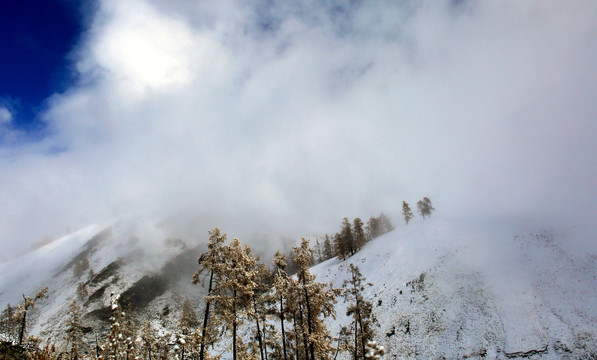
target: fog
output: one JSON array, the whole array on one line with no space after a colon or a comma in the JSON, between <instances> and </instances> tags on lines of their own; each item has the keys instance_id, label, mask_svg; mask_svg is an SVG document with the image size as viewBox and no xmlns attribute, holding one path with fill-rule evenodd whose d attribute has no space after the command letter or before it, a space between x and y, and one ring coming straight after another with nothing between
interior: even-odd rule
<instances>
[{"instance_id":1,"label":"fog","mask_svg":"<svg viewBox=\"0 0 597 360\"><path fill-rule=\"evenodd\" d=\"M597 3L590 1L446 1L394 2L314 1L291 5L287 1L132 1L103 0L89 17L88 29L71 55L78 78L67 91L49 97L42 117L48 128L43 139L30 140L10 130L11 112L0 110L0 142L0 239L5 257L22 251L45 236L55 237L85 226L127 220L151 223L176 237L207 239L207 229L217 226L240 239L266 240L337 231L343 216L368 218L383 211L398 223L403 199L413 205L424 196L429 196L438 212L489 218L503 216L539 218L583 230L584 239L594 238L597 190Z\"/></svg>"}]
</instances>

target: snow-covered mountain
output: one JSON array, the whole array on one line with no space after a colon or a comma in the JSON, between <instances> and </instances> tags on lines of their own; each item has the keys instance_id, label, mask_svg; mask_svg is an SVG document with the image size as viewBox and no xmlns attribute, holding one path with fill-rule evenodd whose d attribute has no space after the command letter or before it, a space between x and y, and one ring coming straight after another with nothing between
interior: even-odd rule
<instances>
[{"instance_id":1,"label":"snow-covered mountain","mask_svg":"<svg viewBox=\"0 0 597 360\"><path fill-rule=\"evenodd\" d=\"M377 341L386 347L388 359L597 359L597 256L566 249L574 243L571 236L544 230L526 228L505 223L495 224L479 221L432 218L424 221L420 220L373 240L347 261L332 259L313 268L319 281L332 282L339 287L348 275L346 269L353 262L372 285L367 292L379 322ZM339 307L337 320L332 323L336 328L350 322Z\"/></svg>"},{"instance_id":2,"label":"snow-covered mountain","mask_svg":"<svg viewBox=\"0 0 597 360\"><path fill-rule=\"evenodd\" d=\"M331 259L312 268L319 282L332 282L339 288L347 277L348 265L353 262L372 285L366 292L366 297L373 302L375 314L379 322L377 341L387 349L387 359L597 359L597 255L580 251L575 245L575 235L499 221L494 222L433 216L425 220L417 220L369 242L355 255L345 260ZM17 304L23 293L30 295L45 286L49 287L49 298L40 302L31 319L30 332L60 340L64 315L71 300L78 297L84 307L87 332L106 325L111 292L121 293L135 307L137 315L152 319L155 326L167 328L176 324L184 297L190 298L196 306L202 306L203 289L189 282L201 248L176 239L168 239L157 231L121 224L108 227L90 226L16 259L0 264L0 304ZM336 319L328 323L335 332L350 321L345 315L345 305L339 300ZM83 284L87 294L81 296L76 289Z\"/></svg>"},{"instance_id":3,"label":"snow-covered mountain","mask_svg":"<svg viewBox=\"0 0 597 360\"><path fill-rule=\"evenodd\" d=\"M22 294L32 296L46 285L49 289L48 298L39 301L29 317L28 332L58 341L63 340L64 319L70 303L75 298L83 308L86 331L105 329L110 315L109 305L112 292L122 294L122 299L131 305L139 318L146 313L160 320L154 325L166 328L174 325L177 320L178 312L173 307L182 304L185 297L202 297L202 288L191 284L191 276L196 269L199 250L197 243L192 247L180 239L167 238L156 228L145 228L129 223L124 223L105 227L93 226L80 230L15 259L0 264L0 304L17 304L22 301Z\"/></svg>"}]
</instances>

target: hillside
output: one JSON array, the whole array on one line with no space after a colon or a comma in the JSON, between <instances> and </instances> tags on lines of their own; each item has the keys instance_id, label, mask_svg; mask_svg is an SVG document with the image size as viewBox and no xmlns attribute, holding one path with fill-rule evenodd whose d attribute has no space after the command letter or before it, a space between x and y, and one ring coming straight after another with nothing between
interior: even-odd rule
<instances>
[{"instance_id":1,"label":"hillside","mask_svg":"<svg viewBox=\"0 0 597 360\"><path fill-rule=\"evenodd\" d=\"M335 287L342 287L350 263L357 265L368 282L373 283L364 296L374 304L374 312L379 322L376 340L387 349L386 359L588 359L597 357L597 257L574 248L574 236L528 225L522 226L506 221L494 222L434 216L425 220L419 219L369 242L355 255L345 260L331 259L313 267L312 271L320 282L333 282ZM148 231L120 224L105 228L94 226L82 230L0 265L0 301L16 303L22 293L31 294L43 286L50 286L49 298L40 302L30 319L30 333L60 341L64 330L64 318L69 304L75 297L83 304L85 329L89 333L98 329L106 329L109 312L110 293L117 292L132 306L138 325L148 318L156 328L166 331L176 326L180 318L180 306L185 298L190 298L198 311L203 307L203 288L190 285L190 276L195 269L199 249L174 239L157 241L147 237ZM329 322L334 334L351 321L345 315L345 304L340 300L337 306L337 319ZM77 295L77 285L84 282L87 292L85 296Z\"/></svg>"},{"instance_id":2,"label":"hillside","mask_svg":"<svg viewBox=\"0 0 597 360\"><path fill-rule=\"evenodd\" d=\"M576 254L565 249L572 238L552 231L532 229L505 223L493 224L486 222L433 217L395 230L370 242L358 253L346 261L332 259L313 268L320 281L331 281L339 288L347 275L346 270L350 262L359 266L363 275L373 284L366 296L372 300L379 323L377 339L388 351L387 359L506 359L587 359L597 357L597 257L592 254ZM331 324L338 327L349 322L338 308L339 318Z\"/></svg>"}]
</instances>

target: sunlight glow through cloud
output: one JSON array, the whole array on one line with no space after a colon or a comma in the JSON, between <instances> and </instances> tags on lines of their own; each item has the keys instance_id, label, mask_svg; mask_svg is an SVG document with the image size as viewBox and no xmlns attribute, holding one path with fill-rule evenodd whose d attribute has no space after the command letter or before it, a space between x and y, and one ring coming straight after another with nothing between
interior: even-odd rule
<instances>
[{"instance_id":1,"label":"sunlight glow through cloud","mask_svg":"<svg viewBox=\"0 0 597 360\"><path fill-rule=\"evenodd\" d=\"M65 227L78 228L93 223L140 217L158 224L181 236L204 237L207 229L218 225L239 236L269 233L291 236L334 231L342 217L367 217L384 211L398 221L402 200L412 202L429 195L440 211L486 216L531 215L576 219L596 213L597 136L597 3L587 2L531 1L474 2L424 1L417 3L337 4L330 6L313 1L291 7L285 2L169 2L104 0L76 53L81 80L64 93L54 95L44 116L50 134L39 143L24 145L0 159L0 232L4 247L13 251L48 234L59 235Z\"/></svg>"}]
</instances>

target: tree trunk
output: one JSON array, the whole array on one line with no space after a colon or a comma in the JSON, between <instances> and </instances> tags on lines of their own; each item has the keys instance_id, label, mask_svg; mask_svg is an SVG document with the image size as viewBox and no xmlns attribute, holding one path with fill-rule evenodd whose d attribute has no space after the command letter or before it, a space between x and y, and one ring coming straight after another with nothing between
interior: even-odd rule
<instances>
[{"instance_id":1,"label":"tree trunk","mask_svg":"<svg viewBox=\"0 0 597 360\"><path fill-rule=\"evenodd\" d=\"M237 360L237 346L236 342L237 334L236 335L237 330L236 311L236 307L235 303L234 302L233 308L233 360ZM233 293L233 302L237 301L236 300L236 290L234 290Z\"/></svg>"},{"instance_id":2,"label":"tree trunk","mask_svg":"<svg viewBox=\"0 0 597 360\"><path fill-rule=\"evenodd\" d=\"M358 331L357 322L355 319L354 324L354 330L355 334L354 341L354 360L357 360L358 358Z\"/></svg>"},{"instance_id":3,"label":"tree trunk","mask_svg":"<svg viewBox=\"0 0 597 360\"><path fill-rule=\"evenodd\" d=\"M305 360L309 360L310 359L309 354L309 348L308 344L307 335L304 330L304 326L303 311L302 307L299 303L298 315L299 313L300 326L303 338L304 347L305 355Z\"/></svg>"},{"instance_id":4,"label":"tree trunk","mask_svg":"<svg viewBox=\"0 0 597 360\"><path fill-rule=\"evenodd\" d=\"M210 301L206 301L206 307L204 315L202 333L200 348L199 358L200 360L204 360L204 356L205 342L207 324L208 322L210 305ZM213 281L213 277L214 273L212 269L210 276L208 291L208 296L211 294Z\"/></svg>"},{"instance_id":5,"label":"tree trunk","mask_svg":"<svg viewBox=\"0 0 597 360\"><path fill-rule=\"evenodd\" d=\"M307 314L308 328L309 336L311 336L313 331L312 324L312 317L308 292L305 283L305 277L303 273L302 279L307 309ZM311 360L315 360L314 351L314 345L311 341L309 347L311 356Z\"/></svg>"},{"instance_id":6,"label":"tree trunk","mask_svg":"<svg viewBox=\"0 0 597 360\"><path fill-rule=\"evenodd\" d=\"M354 275L353 277L353 287L355 295L356 312L357 318L355 322L355 334L357 331L357 320L361 331L361 340L362 354L364 360L364 358L366 353L364 340L363 327L361 315L360 313L361 309L359 301L359 296L357 292L356 283L355 285ZM356 353L356 348L357 344L355 338L355 355Z\"/></svg>"},{"instance_id":7,"label":"tree trunk","mask_svg":"<svg viewBox=\"0 0 597 360\"><path fill-rule=\"evenodd\" d=\"M282 296L280 296L280 297L280 319L282 336L283 352L284 356L284 360L287 360L286 339L285 335L284 322L283 300Z\"/></svg>"},{"instance_id":8,"label":"tree trunk","mask_svg":"<svg viewBox=\"0 0 597 360\"><path fill-rule=\"evenodd\" d=\"M26 319L27 311L25 308L21 322L21 326L19 334L19 345L22 345L25 329L26 323Z\"/></svg>"},{"instance_id":9,"label":"tree trunk","mask_svg":"<svg viewBox=\"0 0 597 360\"><path fill-rule=\"evenodd\" d=\"M261 360L265 360L264 354L262 337L259 322L259 314L257 310L256 301L255 296L253 296L253 302L255 314L256 324L257 329L258 341L260 350Z\"/></svg>"}]
</instances>

